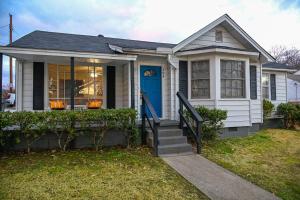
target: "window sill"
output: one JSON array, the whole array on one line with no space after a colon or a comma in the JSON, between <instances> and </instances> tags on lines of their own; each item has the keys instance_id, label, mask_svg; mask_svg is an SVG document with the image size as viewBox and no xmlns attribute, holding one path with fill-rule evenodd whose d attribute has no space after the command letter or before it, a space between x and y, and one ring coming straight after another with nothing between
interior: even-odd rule
<instances>
[{"instance_id":1,"label":"window sill","mask_svg":"<svg viewBox=\"0 0 300 200\"><path fill-rule=\"evenodd\" d=\"M222 98L218 100L225 101L237 101L246 100L244 101L248 100L252 100L248 98Z\"/></svg>"},{"instance_id":2,"label":"window sill","mask_svg":"<svg viewBox=\"0 0 300 200\"><path fill-rule=\"evenodd\" d=\"M196 99L191 98L187 100L192 101L209 101L214 100L216 99L203 98L204 99L200 98L196 98L198 99L194 98Z\"/></svg>"}]
</instances>

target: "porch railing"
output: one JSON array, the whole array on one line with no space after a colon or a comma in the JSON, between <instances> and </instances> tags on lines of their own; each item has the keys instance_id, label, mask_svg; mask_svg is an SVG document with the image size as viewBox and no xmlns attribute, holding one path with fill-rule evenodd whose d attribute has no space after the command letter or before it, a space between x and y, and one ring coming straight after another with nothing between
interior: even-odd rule
<instances>
[{"instance_id":1,"label":"porch railing","mask_svg":"<svg viewBox=\"0 0 300 200\"><path fill-rule=\"evenodd\" d=\"M180 124L180 128L183 129L185 124L188 130L188 132L192 133L193 138L195 141L197 145L197 152L198 154L201 153L201 129L200 131L202 121L203 121L201 117L194 107L192 106L182 92L178 91L180 92L177 92L177 96L179 100L179 108ZM188 118L188 117L193 120L191 122ZM185 111L184 109L185 106Z\"/></svg>"},{"instance_id":2,"label":"porch railing","mask_svg":"<svg viewBox=\"0 0 300 200\"><path fill-rule=\"evenodd\" d=\"M142 143L145 144L146 144L146 135L147 137L146 130L146 119L148 123L153 135L153 143L154 155L157 156L158 156L158 142L159 144L158 137L158 128L160 125L160 120L157 115L153 107L153 106L148 97L143 91L142 94L142 106L141 110L142 120ZM152 118L152 124L150 119L150 118Z\"/></svg>"}]
</instances>

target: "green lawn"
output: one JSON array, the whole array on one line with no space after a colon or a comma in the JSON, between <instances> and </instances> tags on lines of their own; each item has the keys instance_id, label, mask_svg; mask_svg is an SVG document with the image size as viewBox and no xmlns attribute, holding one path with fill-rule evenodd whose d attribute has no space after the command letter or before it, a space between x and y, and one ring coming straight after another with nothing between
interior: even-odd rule
<instances>
[{"instance_id":1,"label":"green lawn","mask_svg":"<svg viewBox=\"0 0 300 200\"><path fill-rule=\"evenodd\" d=\"M160 158L154 158L146 147L133 150L126 150L118 149L101 152L85 151L55 152L33 153L29 155L8 155L0 157L0 199L106 199L207 199L204 195L164 163Z\"/></svg>"},{"instance_id":2,"label":"green lawn","mask_svg":"<svg viewBox=\"0 0 300 200\"><path fill-rule=\"evenodd\" d=\"M261 131L255 135L243 138L234 138L222 140L219 140L205 144L203 151L204 156L224 167L273 193L282 198L291 200L300 199L300 131L296 131L275 129L268 129Z\"/></svg>"}]
</instances>

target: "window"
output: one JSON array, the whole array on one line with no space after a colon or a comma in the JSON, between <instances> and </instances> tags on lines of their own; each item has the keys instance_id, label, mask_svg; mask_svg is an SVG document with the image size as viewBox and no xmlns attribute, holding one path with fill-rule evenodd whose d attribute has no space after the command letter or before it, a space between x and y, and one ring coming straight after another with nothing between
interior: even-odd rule
<instances>
[{"instance_id":1,"label":"window","mask_svg":"<svg viewBox=\"0 0 300 200\"><path fill-rule=\"evenodd\" d=\"M98 99L103 100L103 68L99 66L100 67L90 66L74 66L75 74L75 88L74 95L75 105L85 105L89 99ZM49 64L48 67L49 80L48 85L49 100L63 100L67 106L70 104L70 94L71 81L70 66L64 65Z\"/></svg>"},{"instance_id":2,"label":"window","mask_svg":"<svg viewBox=\"0 0 300 200\"><path fill-rule=\"evenodd\" d=\"M192 61L191 64L191 98L195 99L196 98L210 98L210 78L209 65L209 61L207 60L203 61Z\"/></svg>"},{"instance_id":3,"label":"window","mask_svg":"<svg viewBox=\"0 0 300 200\"><path fill-rule=\"evenodd\" d=\"M215 38L216 42L223 42L223 35L222 31L218 30L216 30L215 33Z\"/></svg>"},{"instance_id":4,"label":"window","mask_svg":"<svg viewBox=\"0 0 300 200\"><path fill-rule=\"evenodd\" d=\"M221 60L221 97L224 98L245 98L245 62L241 61L225 60Z\"/></svg>"},{"instance_id":5,"label":"window","mask_svg":"<svg viewBox=\"0 0 300 200\"><path fill-rule=\"evenodd\" d=\"M269 74L263 73L262 76L262 94L264 99L269 99L269 87L270 83Z\"/></svg>"}]
</instances>

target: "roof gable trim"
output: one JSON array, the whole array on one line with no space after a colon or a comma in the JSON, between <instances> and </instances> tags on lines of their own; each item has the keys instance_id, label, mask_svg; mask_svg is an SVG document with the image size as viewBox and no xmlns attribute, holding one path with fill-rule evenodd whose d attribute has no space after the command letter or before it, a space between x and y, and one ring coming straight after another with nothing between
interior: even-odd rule
<instances>
[{"instance_id":1,"label":"roof gable trim","mask_svg":"<svg viewBox=\"0 0 300 200\"><path fill-rule=\"evenodd\" d=\"M258 50L270 61L274 61L274 58L265 50L255 41L233 20L226 14L225 14L220 17L206 26L187 38L178 44L173 48L173 51L174 53L178 51L188 44L196 39L205 33L218 25L224 21L228 22L231 26L237 30L246 40Z\"/></svg>"}]
</instances>

